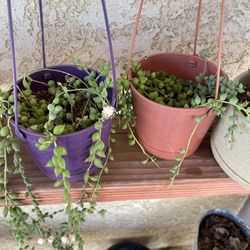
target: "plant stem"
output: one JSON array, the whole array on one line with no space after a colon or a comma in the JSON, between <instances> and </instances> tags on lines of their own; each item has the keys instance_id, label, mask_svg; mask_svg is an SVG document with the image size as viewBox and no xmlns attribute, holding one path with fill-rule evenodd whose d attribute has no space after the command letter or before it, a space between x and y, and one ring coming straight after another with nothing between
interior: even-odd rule
<instances>
[{"instance_id":1,"label":"plant stem","mask_svg":"<svg viewBox=\"0 0 250 250\"><path fill-rule=\"evenodd\" d=\"M158 163L156 162L154 158L147 153L136 137L129 123L127 125L131 134L133 137L133 138L138 146L139 146L142 152L148 159L155 164L155 166L159 167Z\"/></svg>"},{"instance_id":2,"label":"plant stem","mask_svg":"<svg viewBox=\"0 0 250 250\"><path fill-rule=\"evenodd\" d=\"M104 164L104 166L99 174L98 179L93 192L92 191L91 200L93 200L93 197L95 193L96 193L101 179L105 166L106 166L110 156L111 152L108 152L108 154Z\"/></svg>"},{"instance_id":3,"label":"plant stem","mask_svg":"<svg viewBox=\"0 0 250 250\"><path fill-rule=\"evenodd\" d=\"M179 175L180 169L185 158L188 152L191 142L196 131L199 125L203 120L204 118L208 116L208 114L211 110L210 109L207 113L200 117L199 121L197 121L195 126L188 140L187 146L186 147L185 152L182 157L180 161L179 160L179 164L175 167L174 167L176 172L170 180L171 180L169 186L169 188L173 185L175 178Z\"/></svg>"}]
</instances>

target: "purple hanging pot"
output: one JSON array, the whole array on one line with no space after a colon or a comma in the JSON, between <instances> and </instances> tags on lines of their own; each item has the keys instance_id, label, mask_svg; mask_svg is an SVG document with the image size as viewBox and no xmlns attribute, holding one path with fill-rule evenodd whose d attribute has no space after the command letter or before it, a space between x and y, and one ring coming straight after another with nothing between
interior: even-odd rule
<instances>
[{"instance_id":1,"label":"purple hanging pot","mask_svg":"<svg viewBox=\"0 0 250 250\"><path fill-rule=\"evenodd\" d=\"M51 159L53 151L53 147L42 153L35 145L39 138L43 137L44 135L34 132L32 132L23 127L18 125L18 102L17 93L18 95L17 85L22 89L22 80L17 81L17 74L15 54L15 48L13 28L11 1L7 0L9 27L10 43L12 59L14 102L14 108L15 120L11 120L11 124L15 130L16 135L23 141L25 146L32 156L37 165L44 174L53 179L61 178L55 176L53 168L47 168L46 166L47 162ZM68 155L65 157L66 163L71 175L70 180L72 182L80 180L83 178L83 173L87 170L88 165L85 160L89 154L89 150L92 144L91 134L95 131L94 126L90 127L77 132L59 136L57 138L57 142L59 146L63 146L68 150ZM46 67L45 42L44 35L43 15L42 6L42 0L39 0L39 8L42 43L42 47L43 69L42 69L31 74L32 79L43 82L47 82L51 80L63 82L65 74L49 70L48 69L60 70L82 78L86 76L86 72L80 71L75 65L65 65L49 67ZM114 88L109 90L108 95L108 100L113 107L116 107L117 95L115 66L110 29L109 24L105 0L101 0L105 22L108 44L112 68L112 73L114 84ZM107 149L109 139L111 123L111 119L104 122L102 132L102 139ZM42 84L33 85L35 91L46 87ZM98 170L94 165L89 172L92 174ZM100 81L105 79L100 77Z\"/></svg>"},{"instance_id":2,"label":"purple hanging pot","mask_svg":"<svg viewBox=\"0 0 250 250\"><path fill-rule=\"evenodd\" d=\"M72 182L82 180L84 172L88 169L88 165L85 161L89 154L89 150L92 144L91 136L95 130L93 125L80 131L75 132L63 135L57 136L57 144L66 148L68 152L68 155L64 157L67 167L70 172L70 181ZM23 143L31 155L36 164L43 173L50 178L55 180L61 178L54 175L54 168L45 167L50 159L51 160L53 153L53 145L47 151L41 151L34 145L39 141L37 140L45 135L38 133L29 130L20 125L19 127L24 137ZM88 74L86 72L78 70L77 66L71 65L62 65L60 66L54 66L39 70L31 74L30 75L33 80L44 82L48 82L49 80L53 80L56 82L62 82L66 79L64 74L69 73L82 79ZM102 132L102 139L107 149L109 141L111 123L111 119L104 121ZM34 83L30 86L34 92L47 87L43 85ZM109 89L108 99L110 103L113 103L115 96L114 89ZM90 170L91 175L99 170L93 165ZM18 88L23 88L21 79L17 82ZM58 72L48 70L50 69L63 71L66 73ZM100 81L104 81L105 77L100 77ZM14 126L14 120L11 121L13 128Z\"/></svg>"}]
</instances>

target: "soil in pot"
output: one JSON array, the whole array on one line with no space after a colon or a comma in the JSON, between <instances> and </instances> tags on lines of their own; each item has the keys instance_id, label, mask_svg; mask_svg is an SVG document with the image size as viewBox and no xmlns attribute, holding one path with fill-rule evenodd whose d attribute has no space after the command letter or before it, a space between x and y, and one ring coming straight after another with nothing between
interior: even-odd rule
<instances>
[{"instance_id":1,"label":"soil in pot","mask_svg":"<svg viewBox=\"0 0 250 250\"><path fill-rule=\"evenodd\" d=\"M250 74L250 70L248 70L248 74L249 74L248 78L244 79L246 80L242 79L244 80L243 83L245 87L245 92L239 95L239 99L241 102L248 101L246 102L250 103L250 77L249 79Z\"/></svg>"},{"instance_id":2,"label":"soil in pot","mask_svg":"<svg viewBox=\"0 0 250 250\"><path fill-rule=\"evenodd\" d=\"M200 232L198 242L198 250L250 250L250 240L246 238L245 234L242 231L236 224L227 218L217 215L213 215L206 217L200 227Z\"/></svg>"}]
</instances>

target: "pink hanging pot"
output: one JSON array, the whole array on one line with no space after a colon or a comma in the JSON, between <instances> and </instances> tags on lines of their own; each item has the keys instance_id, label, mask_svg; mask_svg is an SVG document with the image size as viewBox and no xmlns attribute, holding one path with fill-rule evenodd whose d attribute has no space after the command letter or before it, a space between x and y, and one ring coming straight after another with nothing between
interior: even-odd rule
<instances>
[{"instance_id":1,"label":"pink hanging pot","mask_svg":"<svg viewBox=\"0 0 250 250\"><path fill-rule=\"evenodd\" d=\"M136 117L136 130L139 141L147 151L156 156L163 159L175 159L179 154L180 149L186 149L189 144L186 157L192 155L198 148L204 137L211 126L215 118L214 112L205 108L179 108L158 104L143 96L135 87L131 81L130 83L133 101L133 105ZM211 62L196 55L196 51L198 32L196 27L195 45L193 55L180 53L158 53L145 57L139 61L142 70L146 70L152 72L162 71L175 76L180 79L187 80L194 80L202 72L209 76L218 74L227 77L224 71L220 70L221 46L222 36L220 35L218 58L218 66ZM132 55L133 53L137 31L143 3L143 0L141 0L132 40L128 63L130 69ZM193 136L190 142L190 137L196 125L195 118L204 116L207 112L207 116L200 123ZM197 23L197 27L199 26L200 13L201 7L201 0L200 2ZM219 77L216 84L219 85ZM222 27L220 33L222 34Z\"/></svg>"}]
</instances>

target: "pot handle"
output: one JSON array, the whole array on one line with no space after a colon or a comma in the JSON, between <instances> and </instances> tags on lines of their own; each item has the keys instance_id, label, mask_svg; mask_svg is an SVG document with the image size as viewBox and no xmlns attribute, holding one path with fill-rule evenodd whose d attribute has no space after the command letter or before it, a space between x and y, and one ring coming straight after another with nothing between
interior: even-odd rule
<instances>
[{"instance_id":1,"label":"pot handle","mask_svg":"<svg viewBox=\"0 0 250 250\"><path fill-rule=\"evenodd\" d=\"M13 25L12 13L11 0L7 0L8 17L9 27L9 32L11 52L12 66L12 77L14 93L14 109L15 123L14 121L15 128L15 132L18 138L23 141L24 140L24 136L21 131L18 125L18 97L17 84L16 86L17 80L17 71L16 67L15 48ZM108 17L106 5L105 0L101 0L102 4L103 13L105 21L106 30L107 36L110 55L112 69L112 73L114 85L114 97L111 104L114 108L117 104L117 93L116 76L114 56L113 51L112 40L110 31L110 27ZM46 68L46 56L45 45L44 30L43 13L42 4L42 0L39 0L39 8L40 22L42 42L42 51L43 67Z\"/></svg>"},{"instance_id":2,"label":"pot handle","mask_svg":"<svg viewBox=\"0 0 250 250\"><path fill-rule=\"evenodd\" d=\"M219 35L218 44L217 65L216 82L216 86L215 99L218 99L219 89L219 81L221 68L221 64L222 44L223 32L224 26L225 6L225 0L221 0L221 7L220 24ZM131 38L131 42L129 51L128 56L128 75L129 79L131 76L131 66L133 54L134 53L135 43L136 37L138 33L138 28L142 10L143 4L144 4L144 0L140 0L137 13L136 19L132 33ZM202 0L199 0L198 11L196 23L195 35L194 46L193 55L196 55L196 51L198 38L200 19L201 15L202 4Z\"/></svg>"},{"instance_id":3,"label":"pot handle","mask_svg":"<svg viewBox=\"0 0 250 250\"><path fill-rule=\"evenodd\" d=\"M105 0L101 0L102 2L103 13L105 21L106 31L108 42L110 57L111 60L112 74L114 85L114 92L115 98L113 98L112 105L115 109L117 106L117 95L118 97L117 88L117 80L116 76L115 63L113 51L112 39L110 30L110 26L108 18L107 7L106 9L106 4Z\"/></svg>"},{"instance_id":4,"label":"pot handle","mask_svg":"<svg viewBox=\"0 0 250 250\"><path fill-rule=\"evenodd\" d=\"M18 101L17 82L17 72L16 67L15 50L14 37L13 30L12 11L11 4L11 0L7 0L8 15L9 29L10 44L11 50L12 68L12 77L14 93L14 113L15 119L14 123L15 127L15 132L17 136L20 140L24 141L24 136L19 128L18 123Z\"/></svg>"}]
</instances>

